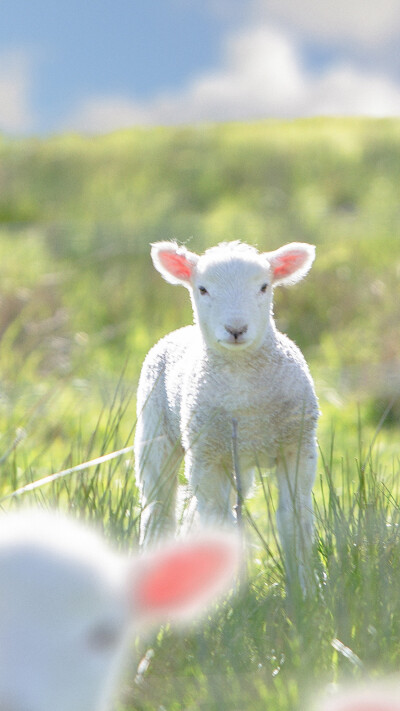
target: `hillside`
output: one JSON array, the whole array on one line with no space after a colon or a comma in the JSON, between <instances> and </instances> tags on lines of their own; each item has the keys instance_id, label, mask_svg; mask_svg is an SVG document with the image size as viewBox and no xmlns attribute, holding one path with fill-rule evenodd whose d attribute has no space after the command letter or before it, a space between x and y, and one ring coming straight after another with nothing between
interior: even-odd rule
<instances>
[{"instance_id":1,"label":"hillside","mask_svg":"<svg viewBox=\"0 0 400 711\"><path fill-rule=\"evenodd\" d=\"M400 272L399 227L400 121L338 120L311 120L126 131L98 138L70 136L14 141L3 139L0 145L0 198L2 331L22 306L34 331L53 318L67 340L82 332L85 339L113 352L111 369L118 374L129 350L140 360L148 346L164 331L190 319L190 309L185 294L162 283L152 269L148 255L150 241L175 238L196 251L222 240L243 239L266 251L288 241L308 241L317 245L317 259L309 279L294 290L280 290L276 295L277 321L305 350L317 367L346 369L345 384L362 388L365 378L377 387L376 369L385 364L391 370L400 360L400 305L396 297ZM19 341L14 344L18 350L27 346ZM361 367L362 379L353 369Z\"/></svg>"}]
</instances>

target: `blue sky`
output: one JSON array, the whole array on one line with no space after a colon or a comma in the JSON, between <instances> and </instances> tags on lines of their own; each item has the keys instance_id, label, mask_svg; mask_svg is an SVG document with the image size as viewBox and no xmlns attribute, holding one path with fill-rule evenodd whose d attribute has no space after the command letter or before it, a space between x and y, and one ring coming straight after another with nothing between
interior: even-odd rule
<instances>
[{"instance_id":1,"label":"blue sky","mask_svg":"<svg viewBox=\"0 0 400 711\"><path fill-rule=\"evenodd\" d=\"M271 117L288 118L322 114L390 116L400 115L400 0L253 0L0 0L0 130L13 135L60 132L73 130L100 133L131 125L173 124L228 120L247 120Z\"/></svg>"}]
</instances>

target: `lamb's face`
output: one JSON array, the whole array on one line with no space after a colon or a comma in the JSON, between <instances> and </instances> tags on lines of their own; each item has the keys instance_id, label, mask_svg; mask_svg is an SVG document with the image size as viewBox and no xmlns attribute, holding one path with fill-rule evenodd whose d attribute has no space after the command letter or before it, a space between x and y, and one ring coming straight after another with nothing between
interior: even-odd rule
<instances>
[{"instance_id":1,"label":"lamb's face","mask_svg":"<svg viewBox=\"0 0 400 711\"><path fill-rule=\"evenodd\" d=\"M258 348L261 344L269 327L272 297L271 276L268 263L260 256L251 258L247 255L232 255L225 259L221 254L219 260L206 254L197 263L191 290L192 302L196 321L199 325L208 346L218 350L237 352Z\"/></svg>"},{"instance_id":2,"label":"lamb's face","mask_svg":"<svg viewBox=\"0 0 400 711\"><path fill-rule=\"evenodd\" d=\"M196 320L209 347L231 353L257 349L261 345L271 324L272 288L279 284L293 284L303 278L310 268L315 256L315 248L311 245L300 243L292 243L272 252L260 253L253 247L239 242L223 243L206 251L202 257L174 243L161 242L152 245L152 259L156 268L169 283L183 285L190 290Z\"/></svg>"},{"instance_id":3,"label":"lamb's face","mask_svg":"<svg viewBox=\"0 0 400 711\"><path fill-rule=\"evenodd\" d=\"M98 711L112 680L128 623L127 606L116 582L105 575L106 566L88 565L49 554L27 544L0 556L1 577L0 590L0 709L7 711Z\"/></svg>"}]
</instances>

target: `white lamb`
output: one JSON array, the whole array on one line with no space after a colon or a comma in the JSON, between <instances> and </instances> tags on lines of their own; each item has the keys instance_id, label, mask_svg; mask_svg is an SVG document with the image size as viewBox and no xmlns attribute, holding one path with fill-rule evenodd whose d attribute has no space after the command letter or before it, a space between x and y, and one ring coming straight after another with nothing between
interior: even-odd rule
<instances>
[{"instance_id":1,"label":"white lamb","mask_svg":"<svg viewBox=\"0 0 400 711\"><path fill-rule=\"evenodd\" d=\"M0 523L0 711L99 711L107 708L130 632L150 622L183 619L195 612L232 580L238 558L238 546L235 540L217 532L191 541L171 544L158 551L139 558L128 558L113 551L98 534L75 522L55 514L36 512L3 515Z\"/></svg>"},{"instance_id":2,"label":"white lamb","mask_svg":"<svg viewBox=\"0 0 400 711\"><path fill-rule=\"evenodd\" d=\"M313 535L312 492L317 460L316 435L318 408L312 380L306 362L296 345L276 329L272 312L273 288L281 284L293 284L304 277L314 260L315 248L309 244L293 243L268 253L259 253L255 248L239 242L222 243L199 256L174 243L162 242L153 244L151 254L155 267L168 282L185 286L190 292L194 314L194 324L170 333L151 349L144 362L138 389L138 418L135 441L137 476L143 504L143 541L151 541L174 529L178 470L183 454L185 459L185 474L195 497L198 515L205 524L223 524L233 520L232 451L232 420L237 420L237 441L244 494L250 489L254 468L276 465L279 490L278 526L289 574L298 574L302 587L306 586L306 567Z\"/></svg>"},{"instance_id":3,"label":"white lamb","mask_svg":"<svg viewBox=\"0 0 400 711\"><path fill-rule=\"evenodd\" d=\"M312 706L313 711L400 711L400 685L398 679L391 679L382 681L350 686L319 698Z\"/></svg>"}]
</instances>

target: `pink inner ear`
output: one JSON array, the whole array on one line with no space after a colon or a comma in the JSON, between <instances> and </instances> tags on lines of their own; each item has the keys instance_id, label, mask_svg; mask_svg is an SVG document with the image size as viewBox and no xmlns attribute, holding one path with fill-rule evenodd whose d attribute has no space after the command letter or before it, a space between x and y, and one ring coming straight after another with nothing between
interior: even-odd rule
<instances>
[{"instance_id":1,"label":"pink inner ear","mask_svg":"<svg viewBox=\"0 0 400 711\"><path fill-rule=\"evenodd\" d=\"M189 280L192 274L193 267L186 257L169 251L161 251L158 256L162 265L166 270L169 273L176 278L184 280Z\"/></svg>"},{"instance_id":2,"label":"pink inner ear","mask_svg":"<svg viewBox=\"0 0 400 711\"><path fill-rule=\"evenodd\" d=\"M227 571L233 569L232 552L227 547L218 543L214 544L202 542L180 550L167 551L163 554L156 554L153 562L141 571L141 577L136 590L136 601L140 611L149 612L165 611L166 613L192 605L200 600L226 576Z\"/></svg>"},{"instance_id":3,"label":"pink inner ear","mask_svg":"<svg viewBox=\"0 0 400 711\"><path fill-rule=\"evenodd\" d=\"M291 275L293 273L303 264L305 257L304 252L294 252L296 251L278 256L274 262L273 273L275 278L280 278Z\"/></svg>"}]
</instances>

